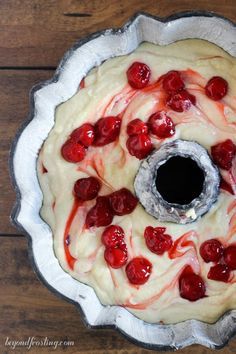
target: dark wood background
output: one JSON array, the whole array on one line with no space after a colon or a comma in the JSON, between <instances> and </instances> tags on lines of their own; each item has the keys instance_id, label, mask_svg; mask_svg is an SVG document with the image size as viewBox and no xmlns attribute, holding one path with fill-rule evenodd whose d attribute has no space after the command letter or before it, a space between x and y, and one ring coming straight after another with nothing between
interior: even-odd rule
<instances>
[{"instance_id":1,"label":"dark wood background","mask_svg":"<svg viewBox=\"0 0 236 354\"><path fill-rule=\"evenodd\" d=\"M12 226L9 217L15 198L14 192L11 186L8 171L8 161L10 145L19 127L27 116L29 104L28 95L30 88L35 84L51 77L62 55L78 39L93 32L106 28L122 26L136 11L143 11L160 16L167 16L181 11L198 10L213 11L226 17L236 22L236 0L101 0L0 0L0 353L24 353L28 352L26 348L18 348L13 351L5 345L7 337L11 340L25 340L32 336L38 339L46 337L51 340L70 340L75 342L73 347L60 347L56 352L96 354L139 354L152 353L130 343L114 330L90 330L85 327L78 312L74 306L58 298L39 282L30 265L27 252L27 242L24 236ZM199 346L193 346L180 351L180 353L203 354L213 353L213 351ZM236 353L236 340L231 340L230 344L219 352L223 354ZM34 348L29 351L35 353L48 353L54 350L44 347Z\"/></svg>"}]
</instances>

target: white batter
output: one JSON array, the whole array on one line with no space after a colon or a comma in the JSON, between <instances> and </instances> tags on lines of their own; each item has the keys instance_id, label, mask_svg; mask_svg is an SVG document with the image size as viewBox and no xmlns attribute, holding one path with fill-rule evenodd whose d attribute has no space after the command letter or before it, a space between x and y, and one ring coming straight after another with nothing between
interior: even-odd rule
<instances>
[{"instance_id":1,"label":"white batter","mask_svg":"<svg viewBox=\"0 0 236 354\"><path fill-rule=\"evenodd\" d=\"M106 305L118 304L124 306L138 317L150 323L160 322L173 323L189 319L197 319L208 322L214 322L226 311L236 307L236 276L229 284L206 279L211 264L205 264L198 252L202 242L208 239L217 238L225 245L236 241L236 212L235 197L226 192L222 191L217 202L207 214L198 221L186 225L162 224L145 212L140 203L132 214L114 217L113 223L121 226L125 232L129 259L142 255L154 265L150 278L144 285L136 286L130 284L125 273L125 268L113 269L104 261L104 247L101 242L102 227L83 231L86 213L95 204L95 200L87 202L78 210L69 230L71 241L69 248L71 254L76 260L73 271L68 265L65 255L63 239L67 221L74 203L72 190L76 180L83 177L96 176L98 171L102 178L103 184L100 194L105 195L124 186L134 193L133 182L141 161L129 154L126 147L126 126L134 117L146 121L151 114L160 109L160 90L149 91L135 91L127 84L126 71L133 62L138 61L146 63L151 68L151 82L155 82L160 76L171 70L184 70L184 80L187 90L196 96L197 103L188 112L178 113L169 109L167 112L176 125L176 134L171 139L182 139L196 141L210 151L210 146L230 138L236 143L236 60L218 47L205 41L197 40L185 40L166 46L160 46L144 43L130 55L111 59L91 71L85 79L85 87L81 89L69 100L58 107L55 116L55 124L44 144L38 158L38 175L44 197L41 215L52 229L55 253L63 269L80 281L90 285L94 288L101 302ZM73 130L86 122L95 123L99 118L110 115L116 115L125 109L125 113L123 117L119 141L102 147L90 147L84 160L78 164L68 163L61 156L61 147ZM159 257L147 248L143 235L146 226L166 226L174 241L184 235L183 239L191 242L185 247L178 246L179 256L170 260L167 253ZM178 278L186 264L191 265L194 271L202 276L206 285L206 297L192 303L179 296ZM221 76L229 83L229 91L226 97L219 102L212 101L204 94L204 87L211 76ZM159 139L152 138L154 146L158 147L161 143ZM42 165L47 169L48 173L43 173Z\"/></svg>"}]
</instances>

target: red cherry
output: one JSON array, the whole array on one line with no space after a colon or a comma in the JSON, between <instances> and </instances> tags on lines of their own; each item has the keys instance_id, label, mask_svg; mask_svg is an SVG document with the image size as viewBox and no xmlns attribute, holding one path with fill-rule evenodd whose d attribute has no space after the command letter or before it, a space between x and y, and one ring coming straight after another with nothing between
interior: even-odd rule
<instances>
[{"instance_id":1,"label":"red cherry","mask_svg":"<svg viewBox=\"0 0 236 354\"><path fill-rule=\"evenodd\" d=\"M115 215L119 215L120 216L132 213L135 208L136 208L138 201L138 200L128 189L124 188L123 188L119 190L111 194L110 194L109 198L111 206L112 209Z\"/></svg>"},{"instance_id":2,"label":"red cherry","mask_svg":"<svg viewBox=\"0 0 236 354\"><path fill-rule=\"evenodd\" d=\"M205 289L205 284L201 276L198 275L193 273L194 274L184 274L180 277L179 281L179 285L180 295L181 297L190 301L196 301L205 296L206 288Z\"/></svg>"},{"instance_id":3,"label":"red cherry","mask_svg":"<svg viewBox=\"0 0 236 354\"><path fill-rule=\"evenodd\" d=\"M139 62L134 62L129 68L127 71L127 77L129 85L133 88L137 89L141 89L147 86L149 82L151 74L151 70L150 69L146 64Z\"/></svg>"},{"instance_id":4,"label":"red cherry","mask_svg":"<svg viewBox=\"0 0 236 354\"><path fill-rule=\"evenodd\" d=\"M61 149L61 153L64 159L69 162L74 163L76 163L82 161L85 157L86 151L84 146L72 139L68 139L63 145Z\"/></svg>"},{"instance_id":5,"label":"red cherry","mask_svg":"<svg viewBox=\"0 0 236 354\"><path fill-rule=\"evenodd\" d=\"M127 134L130 136L138 135L142 133L147 134L148 132L148 128L147 126L141 119L137 118L128 123L127 128Z\"/></svg>"},{"instance_id":6,"label":"red cherry","mask_svg":"<svg viewBox=\"0 0 236 354\"><path fill-rule=\"evenodd\" d=\"M224 249L222 245L218 240L214 239L210 239L202 243L201 247L200 248L200 254L203 259L206 263L213 262L218 262L222 256L223 254Z\"/></svg>"},{"instance_id":7,"label":"red cherry","mask_svg":"<svg viewBox=\"0 0 236 354\"><path fill-rule=\"evenodd\" d=\"M186 265L181 274L181 275L180 279L186 275L195 274L191 266L190 265Z\"/></svg>"},{"instance_id":8,"label":"red cherry","mask_svg":"<svg viewBox=\"0 0 236 354\"><path fill-rule=\"evenodd\" d=\"M236 152L236 146L231 139L228 139L223 142L217 144L211 147L211 153L213 160L219 167L223 169L228 170L232 167L232 161L235 156Z\"/></svg>"},{"instance_id":9,"label":"red cherry","mask_svg":"<svg viewBox=\"0 0 236 354\"><path fill-rule=\"evenodd\" d=\"M137 135L129 137L126 143L127 148L130 154L141 160L142 159L148 156L153 149L152 143L150 137L146 134L142 134L144 133Z\"/></svg>"},{"instance_id":10,"label":"red cherry","mask_svg":"<svg viewBox=\"0 0 236 354\"><path fill-rule=\"evenodd\" d=\"M87 147L93 144L95 134L93 125L89 124L90 123L86 123L81 126L73 131L71 135L71 138L82 144Z\"/></svg>"},{"instance_id":11,"label":"red cherry","mask_svg":"<svg viewBox=\"0 0 236 354\"><path fill-rule=\"evenodd\" d=\"M171 95L167 98L167 104L171 109L175 111L180 112L188 111L191 107L191 105L195 105L196 103L196 97L185 90L183 90L178 93Z\"/></svg>"},{"instance_id":12,"label":"red cherry","mask_svg":"<svg viewBox=\"0 0 236 354\"><path fill-rule=\"evenodd\" d=\"M225 249L224 254L224 260L227 266L232 270L236 270L236 245L231 245Z\"/></svg>"},{"instance_id":13,"label":"red cherry","mask_svg":"<svg viewBox=\"0 0 236 354\"><path fill-rule=\"evenodd\" d=\"M162 85L164 90L168 93L175 93L180 91L184 89L185 85L181 77L180 72L176 71L170 71L164 75L163 78Z\"/></svg>"},{"instance_id":14,"label":"red cherry","mask_svg":"<svg viewBox=\"0 0 236 354\"><path fill-rule=\"evenodd\" d=\"M106 261L111 267L116 269L121 267L126 264L127 260L127 251L126 249L122 249L118 247L107 247L104 252L104 257Z\"/></svg>"},{"instance_id":15,"label":"red cherry","mask_svg":"<svg viewBox=\"0 0 236 354\"><path fill-rule=\"evenodd\" d=\"M173 242L171 236L164 234L165 230L165 228L153 227L149 226L145 228L144 236L146 243L146 244L150 251L159 255L163 254L171 248Z\"/></svg>"},{"instance_id":16,"label":"red cherry","mask_svg":"<svg viewBox=\"0 0 236 354\"><path fill-rule=\"evenodd\" d=\"M159 138L167 138L173 136L175 133L175 126L171 118L163 111L158 111L150 116L148 120L148 126L152 134L156 135Z\"/></svg>"},{"instance_id":17,"label":"red cherry","mask_svg":"<svg viewBox=\"0 0 236 354\"><path fill-rule=\"evenodd\" d=\"M131 284L140 285L146 283L150 276L152 269L152 264L146 259L142 257L137 257L135 258L134 258L127 264L126 269L126 274Z\"/></svg>"},{"instance_id":18,"label":"red cherry","mask_svg":"<svg viewBox=\"0 0 236 354\"><path fill-rule=\"evenodd\" d=\"M101 196L97 198L95 206L90 209L86 217L86 219L85 224L87 228L94 227L107 226L112 223L113 218L113 214L112 210L110 206L109 200L106 196Z\"/></svg>"},{"instance_id":19,"label":"red cherry","mask_svg":"<svg viewBox=\"0 0 236 354\"><path fill-rule=\"evenodd\" d=\"M113 116L109 116L109 117L102 118L97 121L94 127L95 131L95 139L93 143L93 145L98 146L103 146L115 141L119 135L120 131L121 123L121 119L118 117Z\"/></svg>"},{"instance_id":20,"label":"red cherry","mask_svg":"<svg viewBox=\"0 0 236 354\"><path fill-rule=\"evenodd\" d=\"M205 92L208 97L213 100L216 101L220 100L227 94L228 90L228 84L226 80L221 77L215 76L216 77L212 77L207 83L205 88Z\"/></svg>"},{"instance_id":21,"label":"red cherry","mask_svg":"<svg viewBox=\"0 0 236 354\"><path fill-rule=\"evenodd\" d=\"M222 264L218 264L211 267L208 273L208 279L215 280L215 281L228 282L230 275L230 271L228 267L226 265Z\"/></svg>"},{"instance_id":22,"label":"red cherry","mask_svg":"<svg viewBox=\"0 0 236 354\"><path fill-rule=\"evenodd\" d=\"M82 178L76 181L74 185L74 193L77 197L79 199L84 201L91 200L97 197L99 191L101 187L100 184L99 180L94 177L89 177L87 178Z\"/></svg>"},{"instance_id":23,"label":"red cherry","mask_svg":"<svg viewBox=\"0 0 236 354\"><path fill-rule=\"evenodd\" d=\"M102 243L107 247L116 247L124 243L124 235L125 237L124 231L120 226L116 225L110 225L103 231L102 236Z\"/></svg>"}]
</instances>

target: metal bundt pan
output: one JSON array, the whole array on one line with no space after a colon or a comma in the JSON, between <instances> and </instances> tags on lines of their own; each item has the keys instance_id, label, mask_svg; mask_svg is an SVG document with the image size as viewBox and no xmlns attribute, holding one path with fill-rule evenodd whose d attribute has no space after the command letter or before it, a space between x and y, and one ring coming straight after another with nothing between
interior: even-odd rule
<instances>
[{"instance_id":1,"label":"metal bundt pan","mask_svg":"<svg viewBox=\"0 0 236 354\"><path fill-rule=\"evenodd\" d=\"M179 349L197 343L214 349L223 347L236 332L236 311L231 311L227 313L214 324L208 324L195 320L190 320L173 325L149 324L137 318L124 308L117 306L103 306L99 301L93 289L74 279L61 268L53 251L53 245L52 234L49 227L40 217L39 213L42 202L42 193L39 186L36 171L36 162L39 150L54 124L54 114L56 106L67 100L77 92L81 80L91 68L109 58L130 53L143 41L164 45L186 38L198 38L207 40L221 47L232 55L236 57L236 29L235 24L215 14L194 12L181 14L163 19L140 13L136 15L121 29L111 29L96 33L78 42L65 54L52 79L34 87L31 92L29 117L16 136L12 146L10 161L10 169L17 196L16 204L12 214L12 219L16 226L28 236L29 254L33 268L43 283L54 293L76 305L80 310L87 325L94 328L103 327L113 327L117 329L134 343L149 349L164 350Z\"/></svg>"}]
</instances>

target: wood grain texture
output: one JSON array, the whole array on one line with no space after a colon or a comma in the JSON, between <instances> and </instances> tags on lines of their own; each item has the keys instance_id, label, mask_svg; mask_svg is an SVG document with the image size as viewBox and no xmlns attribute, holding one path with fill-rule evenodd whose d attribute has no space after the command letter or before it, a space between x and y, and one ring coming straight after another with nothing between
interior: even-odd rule
<instances>
[{"instance_id":1,"label":"wood grain texture","mask_svg":"<svg viewBox=\"0 0 236 354\"><path fill-rule=\"evenodd\" d=\"M213 11L225 16L236 22L236 5L235 0L214 0L210 1L202 0L130 0L126 1L118 0L49 0L0 0L0 66L53 66L57 65L61 57L68 48L77 40L93 32L107 28L114 27L120 27L135 13L139 11L144 11L161 17L184 11L196 10Z\"/></svg>"},{"instance_id":2,"label":"wood grain texture","mask_svg":"<svg viewBox=\"0 0 236 354\"><path fill-rule=\"evenodd\" d=\"M32 86L51 77L54 73L52 71L30 70L26 71L0 70L0 137L0 188L1 192L0 203L0 234L12 233L16 234L20 232L11 225L9 217L13 205L15 200L15 195L9 177L8 163L10 146L14 137L20 126L27 117L29 110L29 92Z\"/></svg>"},{"instance_id":3,"label":"wood grain texture","mask_svg":"<svg viewBox=\"0 0 236 354\"><path fill-rule=\"evenodd\" d=\"M46 287L39 282L31 267L27 253L27 243L25 237L1 237L0 258L0 293L0 353L10 353L9 347L4 346L7 338L14 340L27 340L29 336L38 339L46 338L56 341L67 340L75 342L73 347L57 348L56 353L113 354L143 354L152 353L152 351L139 348L128 341L122 336L114 330L110 329L93 330L86 328L76 307L60 299L49 291ZM183 354L212 354L214 351L196 345L177 352ZM236 352L236 341L232 340L228 346L219 352L223 354L231 354ZM48 353L50 349L46 347L34 348L29 352L36 353ZM28 351L24 348L17 348L16 353L24 354Z\"/></svg>"}]
</instances>

